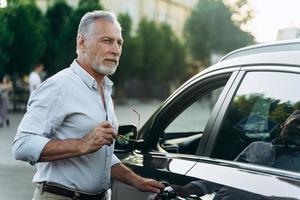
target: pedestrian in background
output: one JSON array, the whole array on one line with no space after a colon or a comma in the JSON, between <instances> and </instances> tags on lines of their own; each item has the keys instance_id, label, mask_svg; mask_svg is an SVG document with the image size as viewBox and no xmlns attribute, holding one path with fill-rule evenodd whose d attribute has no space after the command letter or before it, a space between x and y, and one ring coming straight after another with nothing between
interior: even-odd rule
<instances>
[{"instance_id":1,"label":"pedestrian in background","mask_svg":"<svg viewBox=\"0 0 300 200\"><path fill-rule=\"evenodd\" d=\"M155 180L141 177L122 164L114 154L114 141L117 136L118 125L111 96L112 83L107 76L113 74L117 68L121 54L123 41L120 24L112 13L104 11L87 12L82 18L78 27L76 52L78 56L69 67L59 72L42 83L30 96L26 112L19 126L13 144L13 152L16 159L27 161L37 166L37 171L32 181L37 184L33 200L51 199L56 200L68 200L72 199L87 200L104 200L109 199L111 178L130 184L142 191L147 191L158 193L163 189L164 185Z\"/></svg>"},{"instance_id":2,"label":"pedestrian in background","mask_svg":"<svg viewBox=\"0 0 300 200\"><path fill-rule=\"evenodd\" d=\"M44 69L44 68L43 64L40 63L35 66L33 71L31 72L29 76L28 81L30 93L31 96L32 93L41 83L42 82L41 75Z\"/></svg>"},{"instance_id":3,"label":"pedestrian in background","mask_svg":"<svg viewBox=\"0 0 300 200\"><path fill-rule=\"evenodd\" d=\"M13 88L13 85L9 75L7 74L5 75L4 75L2 80L0 84L1 103L0 114L0 127L2 127L6 122L6 124L8 127L10 123L8 115L9 101L9 92L11 92Z\"/></svg>"}]
</instances>

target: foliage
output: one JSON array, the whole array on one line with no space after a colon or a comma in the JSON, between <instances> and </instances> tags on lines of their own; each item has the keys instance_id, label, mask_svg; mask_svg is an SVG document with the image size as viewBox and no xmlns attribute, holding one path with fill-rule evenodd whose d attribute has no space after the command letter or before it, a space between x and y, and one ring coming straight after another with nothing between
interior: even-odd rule
<instances>
[{"instance_id":1,"label":"foliage","mask_svg":"<svg viewBox=\"0 0 300 200\"><path fill-rule=\"evenodd\" d=\"M72 10L71 7L68 6L65 1L57 1L50 7L49 7L46 13L46 17L47 23L46 22L47 31L46 36L47 40L47 44L45 52L42 58L43 63L46 67L46 69L49 74L53 74L60 70L61 68L61 58L63 58L63 52L61 51L61 47L65 45L63 41L61 40L63 28L68 20L70 14Z\"/></svg>"},{"instance_id":2,"label":"foliage","mask_svg":"<svg viewBox=\"0 0 300 200\"><path fill-rule=\"evenodd\" d=\"M103 9L97 0L80 0L78 7L74 9L67 5L65 0L57 0L49 7L44 16L33 1L12 0L7 8L4 12L0 12L0 17L1 21L0 28L1 33L0 38L0 57L2 61L0 65L0 70L19 76L30 73L31 69L37 62L43 62L49 76L68 66L76 56L76 38L78 25L82 16L88 11L99 10ZM128 80L135 80L135 83L146 83L148 88L152 89L154 84L158 87L154 90L159 91L162 84L167 92L168 84L180 81L186 76L186 50L182 42L174 34L169 26L165 24L156 24L152 21L144 19L140 24L137 31L133 34L131 17L127 14L123 14L118 17L123 29L122 33L124 41L122 53L117 73L111 77L115 83L116 89L122 89ZM149 93L147 89L140 87Z\"/></svg>"},{"instance_id":3,"label":"foliage","mask_svg":"<svg viewBox=\"0 0 300 200\"><path fill-rule=\"evenodd\" d=\"M136 34L132 37L131 20L128 14L123 14L118 17L123 29L122 33L124 41L123 49L121 58L117 73L112 78L117 86L117 92L121 92L120 88L135 87L135 91L144 90L137 93L141 94L146 90L149 92L143 96L151 95L151 89L156 94L160 85L165 88L169 88L168 84L176 82L186 76L186 66L185 62L186 58L185 49L182 43L175 36L170 27L165 24L158 25L151 21L144 19L140 23Z\"/></svg>"},{"instance_id":4,"label":"foliage","mask_svg":"<svg viewBox=\"0 0 300 200\"><path fill-rule=\"evenodd\" d=\"M154 22L143 19L140 24L137 33L137 39L140 43L143 54L142 60L142 64L139 69L138 77L144 81L167 82L174 78L179 79L186 74L180 74L173 69L184 71L185 69L185 56L183 48L176 38L168 25L157 26ZM174 64L175 58L177 55L176 59L183 59L181 60L176 60L179 62Z\"/></svg>"},{"instance_id":5,"label":"foliage","mask_svg":"<svg viewBox=\"0 0 300 200\"><path fill-rule=\"evenodd\" d=\"M124 83L124 82L128 77L132 78L136 76L138 71L138 66L142 66L142 52L139 44L135 37L133 37L131 33L133 31L131 30L132 22L130 16L127 14L122 14L118 16L118 19L122 27L122 36L124 41L122 49L122 53L120 61L117 72L112 77L116 85L120 85Z\"/></svg>"},{"instance_id":6,"label":"foliage","mask_svg":"<svg viewBox=\"0 0 300 200\"><path fill-rule=\"evenodd\" d=\"M78 7L81 8L87 8L89 10L90 8L94 9L93 8L100 10L98 9L102 9L102 6L99 5L99 1L97 0L80 0L78 4Z\"/></svg>"},{"instance_id":7,"label":"foliage","mask_svg":"<svg viewBox=\"0 0 300 200\"><path fill-rule=\"evenodd\" d=\"M211 64L210 63L210 57L212 53L224 54L230 51L240 47L252 44L254 40L253 36L249 33L243 31L231 20L232 12L225 5L221 0L200 0L196 7L192 12L190 17L187 21L185 27L185 34L190 51L194 59L198 60L207 65Z\"/></svg>"},{"instance_id":8,"label":"foliage","mask_svg":"<svg viewBox=\"0 0 300 200\"><path fill-rule=\"evenodd\" d=\"M44 19L41 12L35 4L31 3L24 4L20 3L13 3L6 7L7 11L5 15L8 23L8 29L14 33L14 39L8 49L8 52L10 56L9 60L7 64L4 68L5 71L11 74L17 74L22 75L29 72L31 67L38 62L40 57L43 53L46 43L44 36L45 32Z\"/></svg>"},{"instance_id":9,"label":"foliage","mask_svg":"<svg viewBox=\"0 0 300 200\"><path fill-rule=\"evenodd\" d=\"M165 55L164 56L167 62L166 63L166 68L163 72L166 74L162 74L164 80L168 81L169 82L174 82L182 80L186 76L187 72L186 59L186 50L184 45L174 34L171 29L169 25L165 24L162 24L160 28L161 30L162 35L162 39L164 42Z\"/></svg>"},{"instance_id":10,"label":"foliage","mask_svg":"<svg viewBox=\"0 0 300 200\"><path fill-rule=\"evenodd\" d=\"M182 80L187 75L186 60L186 52L184 46L175 36L169 25L163 24L158 25L151 21L144 19L140 22L137 32L133 36L131 33L131 20L128 14L121 14L118 18L122 27L122 33L124 41L122 54L117 73L112 76L113 79L117 87L117 95L124 95L121 93L123 89L135 87L135 92L130 92L129 96L137 94L144 97L148 97L153 96L162 98L164 95L168 95L169 83L175 83Z\"/></svg>"},{"instance_id":11,"label":"foliage","mask_svg":"<svg viewBox=\"0 0 300 200\"><path fill-rule=\"evenodd\" d=\"M160 38L160 34L157 27L154 22L143 19L139 25L136 38L139 42L140 48L141 46L142 56L142 62L140 66L138 66L139 70L136 75L141 79L145 81L149 81L149 79L154 81L158 81L154 79L161 79L155 74L158 74L160 65L160 60L162 60L163 48L162 43L158 42L157 42Z\"/></svg>"},{"instance_id":12,"label":"foliage","mask_svg":"<svg viewBox=\"0 0 300 200\"><path fill-rule=\"evenodd\" d=\"M59 58L60 66L64 67L69 66L69 65L73 60L73 59L77 57L76 54L76 40L78 24L79 24L80 20L85 13L91 11L97 10L101 10L102 6L98 4L98 0L80 0L78 6L75 10L70 13L69 19L63 28L62 34L60 38L60 44L64 44L61 47L61 52L63 52Z\"/></svg>"},{"instance_id":13,"label":"foliage","mask_svg":"<svg viewBox=\"0 0 300 200\"><path fill-rule=\"evenodd\" d=\"M0 27L0 61L1 59L0 66L0 75L2 75L7 72L5 72L4 67L5 67L7 62L9 61L10 55L8 51L8 48L11 44L13 40L13 36L14 36L12 32L8 27L7 21L6 10L2 9L0 9L0 22L1 20Z\"/></svg>"}]
</instances>

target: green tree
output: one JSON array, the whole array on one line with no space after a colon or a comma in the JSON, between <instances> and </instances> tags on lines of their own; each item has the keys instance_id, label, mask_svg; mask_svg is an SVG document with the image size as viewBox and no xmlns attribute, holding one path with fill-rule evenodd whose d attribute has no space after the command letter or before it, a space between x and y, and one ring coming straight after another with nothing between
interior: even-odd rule
<instances>
[{"instance_id":1,"label":"green tree","mask_svg":"<svg viewBox=\"0 0 300 200\"><path fill-rule=\"evenodd\" d=\"M162 35L158 42L161 42L165 51L163 57L164 55L164 60L165 68L163 65L160 71L161 80L162 79L170 83L173 83L181 80L185 77L187 73L186 58L186 50L184 45L183 44L175 35L168 24L161 24L160 29Z\"/></svg>"},{"instance_id":2,"label":"green tree","mask_svg":"<svg viewBox=\"0 0 300 200\"><path fill-rule=\"evenodd\" d=\"M151 75L155 80L155 75L157 71L159 66L158 65L161 54L161 50L162 49L158 48L157 41L159 38L159 32L154 22L146 21L148 20L144 19L140 22L137 32L137 37L135 38L139 41L143 55L142 56L142 62L140 66L138 66L139 69L137 73L138 77L143 80L148 81Z\"/></svg>"},{"instance_id":3,"label":"green tree","mask_svg":"<svg viewBox=\"0 0 300 200\"><path fill-rule=\"evenodd\" d=\"M97 8L102 9L102 6L99 5L99 0L80 0L78 4L78 7L83 8L85 8L89 10L90 9L96 8L97 10Z\"/></svg>"},{"instance_id":4,"label":"green tree","mask_svg":"<svg viewBox=\"0 0 300 200\"><path fill-rule=\"evenodd\" d=\"M143 19L140 24L137 33L137 39L140 43L141 47L141 51L143 52L142 60L142 64L139 68L138 76L141 80L145 81L167 82L166 78L165 80L166 71L169 67L171 62L171 53L170 46L167 46L172 42L167 40L167 36L172 37L171 32L165 27L162 29L156 25L153 21L149 21L145 19Z\"/></svg>"},{"instance_id":5,"label":"green tree","mask_svg":"<svg viewBox=\"0 0 300 200\"><path fill-rule=\"evenodd\" d=\"M44 51L46 45L46 41L44 36L45 32L45 27L44 25L45 21L43 16L41 12L38 8L34 3L10 3L7 8L7 12L6 16L8 24L8 29L14 33L14 39L8 50L10 57L8 62L5 67L5 71L11 74L20 75L24 74L29 72L31 67L38 62L40 58Z\"/></svg>"},{"instance_id":6,"label":"green tree","mask_svg":"<svg viewBox=\"0 0 300 200\"><path fill-rule=\"evenodd\" d=\"M57 1L50 7L49 7L46 13L47 25L46 23L47 29L47 34L46 36L47 40L47 44L45 52L42 59L45 66L49 74L53 74L60 70L61 66L60 59L59 60L60 55L65 54L61 51L61 47L65 45L65 43L61 40L63 28L68 20L69 20L69 16L72 10L70 6L68 6L64 0L59 0L61 1Z\"/></svg>"},{"instance_id":7,"label":"green tree","mask_svg":"<svg viewBox=\"0 0 300 200\"><path fill-rule=\"evenodd\" d=\"M11 44L13 40L13 34L11 30L9 28L7 22L6 10L4 9L0 9L0 22L1 20L0 27L0 61L1 59L0 66L0 75L6 73L4 69L10 57L9 53L8 48Z\"/></svg>"},{"instance_id":8,"label":"green tree","mask_svg":"<svg viewBox=\"0 0 300 200\"><path fill-rule=\"evenodd\" d=\"M156 97L163 98L168 95L170 83L176 83L176 81L182 79L186 73L186 67L185 62L186 58L185 49L182 44L174 34L169 25L163 24L156 24L152 21L145 19L143 19L140 23L135 36L128 41L136 42L132 49L133 43L128 43L132 45L130 49L125 50L127 41L125 38L123 55L122 55L120 68L125 66L121 65L126 63L126 70L129 69L129 73L126 75L130 76L130 79L122 78L129 81L131 85L130 87L135 87L135 91L139 91L140 96L147 97ZM127 39L129 34L127 33L125 28L123 36ZM136 51L129 51L136 48ZM125 25L128 23L123 23L121 24Z\"/></svg>"},{"instance_id":9,"label":"green tree","mask_svg":"<svg viewBox=\"0 0 300 200\"><path fill-rule=\"evenodd\" d=\"M113 80L117 87L118 86L122 87L125 81L129 79L129 78L133 78L137 76L138 67L141 66L143 53L140 49L140 46L138 40L133 36L132 35L132 27L132 22L130 16L127 14L119 14L118 19L122 27L122 36L124 41L122 49L122 53L120 61L117 72L112 76Z\"/></svg>"},{"instance_id":10,"label":"green tree","mask_svg":"<svg viewBox=\"0 0 300 200\"><path fill-rule=\"evenodd\" d=\"M157 85L156 81L166 86L185 76L186 72L185 59L186 56L184 47L172 31L169 25L165 24L157 25L153 22L144 19L140 24L137 32L135 36L132 36L131 31L131 20L129 14L123 14L118 17L122 27L122 33L124 41L123 50L117 73L112 77L117 87L118 96L128 81L137 81L146 88L146 84L149 88L153 88L151 84Z\"/></svg>"},{"instance_id":11,"label":"green tree","mask_svg":"<svg viewBox=\"0 0 300 200\"><path fill-rule=\"evenodd\" d=\"M231 11L221 0L199 0L199 2L195 8L192 12L190 17L187 21L185 27L185 34L187 41L188 46L192 55L194 59L199 60L206 65L210 65L210 57L212 53L224 54L230 51L243 46L249 45L254 43L254 37L250 33L242 31L231 19L233 13Z\"/></svg>"},{"instance_id":12,"label":"green tree","mask_svg":"<svg viewBox=\"0 0 300 200\"><path fill-rule=\"evenodd\" d=\"M80 20L85 13L91 11L104 9L103 8L102 6L98 4L98 0L80 0L78 6L74 11L70 13L70 17L68 21L63 28L62 36L60 38L60 44L63 44L60 49L61 53L59 57L58 58L61 68L64 68L70 64L75 57L76 59L76 41L77 31Z\"/></svg>"}]
</instances>

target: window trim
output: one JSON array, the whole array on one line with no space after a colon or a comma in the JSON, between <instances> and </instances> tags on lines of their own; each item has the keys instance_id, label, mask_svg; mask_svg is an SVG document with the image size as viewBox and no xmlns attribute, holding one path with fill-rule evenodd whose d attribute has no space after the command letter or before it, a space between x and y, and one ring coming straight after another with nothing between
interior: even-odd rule
<instances>
[{"instance_id":1,"label":"window trim","mask_svg":"<svg viewBox=\"0 0 300 200\"><path fill-rule=\"evenodd\" d=\"M279 65L281 66L269 65L258 65L254 66L242 66L240 71L232 87L228 93L228 94L220 111L215 119L215 123L212 127L211 131L210 132L210 137L208 138L206 147L203 152L203 156L211 157L215 148L216 143L217 145L217 140L220 135L219 132L223 124L224 120L227 115L227 113L229 110L229 106L235 96L237 91L238 91L239 87L243 80L245 75L250 72L276 72L291 73L295 73L300 75L300 68L298 67Z\"/></svg>"},{"instance_id":2,"label":"window trim","mask_svg":"<svg viewBox=\"0 0 300 200\"><path fill-rule=\"evenodd\" d=\"M241 77L243 73L238 70L233 72L227 83L224 88L220 96L213 109L210 117L205 128L204 132L197 149L196 151L196 155L206 155L207 153L207 149L210 149L212 141L211 142L212 138L215 138L214 133L214 129L217 124L221 122L219 118L220 118L220 114L222 114L222 110L223 110L228 107L228 106L231 101L228 102L228 99L231 99L233 94L232 95L232 91L235 91L235 89L232 89L237 87L236 83Z\"/></svg>"},{"instance_id":3,"label":"window trim","mask_svg":"<svg viewBox=\"0 0 300 200\"><path fill-rule=\"evenodd\" d=\"M164 118L164 116L172 114L174 116L176 116L195 101L195 99L198 99L198 94L204 91L211 90L211 88L217 88L220 84L225 86L219 98L213 109L214 110L216 106L218 102L222 102L224 97L226 96L227 91L230 87L233 81L237 74L237 71L221 71L222 73L218 72L218 74L212 77L209 75L202 79L197 81L197 83L184 88L184 92L179 93L179 95L170 102L167 103L159 113L158 115L154 116L152 120L151 119L152 124L147 135L150 137L145 139L146 143L146 147L154 149L160 149L156 146L159 145L159 139L162 132L176 117L173 117L167 121ZM180 106L181 108L176 110L176 114L172 108ZM207 124L204 130L204 134L207 128ZM209 122L212 117L212 113L210 117ZM194 96L191 98L191 94ZM221 106L217 106L219 108ZM226 84L221 84L224 83Z\"/></svg>"}]
</instances>

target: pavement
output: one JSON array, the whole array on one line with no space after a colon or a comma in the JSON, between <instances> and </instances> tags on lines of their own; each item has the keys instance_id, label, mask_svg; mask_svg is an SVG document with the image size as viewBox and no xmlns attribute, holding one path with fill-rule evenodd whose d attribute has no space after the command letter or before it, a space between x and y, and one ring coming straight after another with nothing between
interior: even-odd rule
<instances>
[{"instance_id":1,"label":"pavement","mask_svg":"<svg viewBox=\"0 0 300 200\"><path fill-rule=\"evenodd\" d=\"M10 123L10 127L5 126L0 128L0 200L29 200L32 198L35 186L32 182L32 178L35 172L35 167L28 164L27 162L17 161L13 158L11 149L13 140L16 133L17 128L24 114L25 113L9 113ZM153 100L149 101L130 100L125 102L120 105L116 105L115 111L120 125L125 124L135 124L141 127L152 114L159 106L162 102Z\"/></svg>"},{"instance_id":2,"label":"pavement","mask_svg":"<svg viewBox=\"0 0 300 200\"><path fill-rule=\"evenodd\" d=\"M14 113L9 115L10 121L10 127L3 126L5 127L0 128L0 188L0 200L28 200L32 198L34 187L32 181L31 183L35 168L29 165L28 163L14 160L11 149L13 139L15 135L17 127L22 118L23 114L19 113L19 114Z\"/></svg>"}]
</instances>

